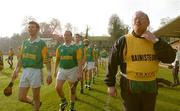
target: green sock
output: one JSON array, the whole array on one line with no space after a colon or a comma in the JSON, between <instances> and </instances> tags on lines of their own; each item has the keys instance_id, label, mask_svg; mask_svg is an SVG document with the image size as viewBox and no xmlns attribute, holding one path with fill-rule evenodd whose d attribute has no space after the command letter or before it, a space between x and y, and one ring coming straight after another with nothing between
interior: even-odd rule
<instances>
[{"instance_id":1,"label":"green sock","mask_svg":"<svg viewBox=\"0 0 180 111\"><path fill-rule=\"evenodd\" d=\"M74 104L76 103L72 102L70 104L70 108L73 109L74 109Z\"/></svg>"},{"instance_id":2,"label":"green sock","mask_svg":"<svg viewBox=\"0 0 180 111\"><path fill-rule=\"evenodd\" d=\"M95 80L95 76L93 76L93 80Z\"/></svg>"},{"instance_id":3,"label":"green sock","mask_svg":"<svg viewBox=\"0 0 180 111\"><path fill-rule=\"evenodd\" d=\"M91 80L89 80L88 83L89 87L91 84Z\"/></svg>"},{"instance_id":4,"label":"green sock","mask_svg":"<svg viewBox=\"0 0 180 111\"><path fill-rule=\"evenodd\" d=\"M63 103L66 102L66 98L61 98L61 102Z\"/></svg>"}]
</instances>

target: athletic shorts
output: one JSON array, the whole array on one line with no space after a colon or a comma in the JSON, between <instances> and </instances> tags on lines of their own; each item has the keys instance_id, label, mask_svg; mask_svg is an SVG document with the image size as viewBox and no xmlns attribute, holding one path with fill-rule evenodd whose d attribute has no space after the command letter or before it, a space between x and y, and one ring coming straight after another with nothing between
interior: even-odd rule
<instances>
[{"instance_id":1,"label":"athletic shorts","mask_svg":"<svg viewBox=\"0 0 180 111\"><path fill-rule=\"evenodd\" d=\"M101 58L102 63L103 62L107 62L107 58Z\"/></svg>"},{"instance_id":2,"label":"athletic shorts","mask_svg":"<svg viewBox=\"0 0 180 111\"><path fill-rule=\"evenodd\" d=\"M74 82L78 80L77 76L78 74L77 75L78 67L73 67L75 68L68 69L64 69L60 68L57 75L56 79L59 80L67 80L71 82Z\"/></svg>"},{"instance_id":3,"label":"athletic shorts","mask_svg":"<svg viewBox=\"0 0 180 111\"><path fill-rule=\"evenodd\" d=\"M28 68L24 68L26 69L23 69L22 75L20 80L19 87L29 87L36 88L40 87L42 82L43 82L43 77L42 70L40 69Z\"/></svg>"},{"instance_id":4,"label":"athletic shorts","mask_svg":"<svg viewBox=\"0 0 180 111\"><path fill-rule=\"evenodd\" d=\"M90 70L95 68L95 62L88 62L87 65L87 70Z\"/></svg>"}]
</instances>

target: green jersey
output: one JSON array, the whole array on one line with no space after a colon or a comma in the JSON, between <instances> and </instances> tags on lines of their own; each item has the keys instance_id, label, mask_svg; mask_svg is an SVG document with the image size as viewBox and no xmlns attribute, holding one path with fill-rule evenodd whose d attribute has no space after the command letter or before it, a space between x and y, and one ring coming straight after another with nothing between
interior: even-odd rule
<instances>
[{"instance_id":1,"label":"green jersey","mask_svg":"<svg viewBox=\"0 0 180 111\"><path fill-rule=\"evenodd\" d=\"M61 45L58 47L56 57L60 58L59 67L65 69L70 69L77 66L78 64L79 57L80 53L78 51L79 48L74 44L68 46L64 44L62 45Z\"/></svg>"},{"instance_id":2,"label":"green jersey","mask_svg":"<svg viewBox=\"0 0 180 111\"><path fill-rule=\"evenodd\" d=\"M81 51L82 52L82 56L80 57L82 57L81 60L84 58L85 54L85 49L84 51L85 46L81 43L82 44L76 44L76 45Z\"/></svg>"},{"instance_id":3,"label":"green jersey","mask_svg":"<svg viewBox=\"0 0 180 111\"><path fill-rule=\"evenodd\" d=\"M94 62L94 49L91 47L87 47L86 54L88 63L89 62Z\"/></svg>"},{"instance_id":4,"label":"green jersey","mask_svg":"<svg viewBox=\"0 0 180 111\"><path fill-rule=\"evenodd\" d=\"M45 42L39 38L38 38L32 42L29 40L25 40L23 44L22 51L22 64L23 68L27 68L27 67L40 69L43 68L43 64L44 60L47 60L48 58L48 52Z\"/></svg>"},{"instance_id":5,"label":"green jersey","mask_svg":"<svg viewBox=\"0 0 180 111\"><path fill-rule=\"evenodd\" d=\"M100 56L103 58L107 58L108 56L108 54L106 50L102 50L104 51L101 51Z\"/></svg>"},{"instance_id":6,"label":"green jersey","mask_svg":"<svg viewBox=\"0 0 180 111\"><path fill-rule=\"evenodd\" d=\"M97 48L94 49L95 57L97 60L99 57L99 49Z\"/></svg>"}]
</instances>

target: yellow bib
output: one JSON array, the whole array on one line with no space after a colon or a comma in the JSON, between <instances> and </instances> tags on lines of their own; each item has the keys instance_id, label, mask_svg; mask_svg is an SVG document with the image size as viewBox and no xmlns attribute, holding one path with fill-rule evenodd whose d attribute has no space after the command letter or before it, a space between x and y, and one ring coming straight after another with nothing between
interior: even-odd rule
<instances>
[{"instance_id":1,"label":"yellow bib","mask_svg":"<svg viewBox=\"0 0 180 111\"><path fill-rule=\"evenodd\" d=\"M145 39L141 38L134 37L132 34L129 34L125 36L127 45L126 52L126 54L124 56L125 61L127 64L126 70L127 78L127 79L139 81L150 81L155 80L159 65L158 66L159 62L157 59L155 55L155 52L153 48L153 43Z\"/></svg>"}]
</instances>

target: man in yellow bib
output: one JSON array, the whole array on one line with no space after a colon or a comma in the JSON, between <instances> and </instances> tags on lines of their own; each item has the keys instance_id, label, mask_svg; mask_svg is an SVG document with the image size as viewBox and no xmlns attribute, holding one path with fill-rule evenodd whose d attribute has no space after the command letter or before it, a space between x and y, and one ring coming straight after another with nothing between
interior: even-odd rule
<instances>
[{"instance_id":1,"label":"man in yellow bib","mask_svg":"<svg viewBox=\"0 0 180 111\"><path fill-rule=\"evenodd\" d=\"M118 39L113 46L109 57L108 68L107 74L105 80L105 82L108 87L108 94L111 96L116 96L116 93L115 84L118 65L120 65L121 75L120 83L121 93L121 98L122 96L125 111L154 111L155 109L155 105L157 92L156 75L159 67L159 63L160 61L166 63L171 63L174 61L176 53L172 47L162 40L158 38L153 34L151 32L147 31L147 27L148 27L150 23L149 18L147 14L141 11L137 11L134 15L132 21L132 29L133 29L132 33L123 36Z\"/></svg>"}]
</instances>

